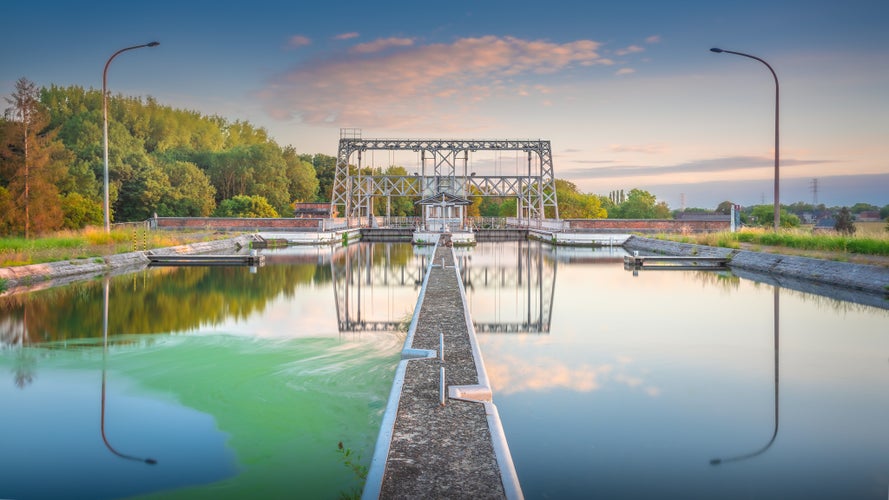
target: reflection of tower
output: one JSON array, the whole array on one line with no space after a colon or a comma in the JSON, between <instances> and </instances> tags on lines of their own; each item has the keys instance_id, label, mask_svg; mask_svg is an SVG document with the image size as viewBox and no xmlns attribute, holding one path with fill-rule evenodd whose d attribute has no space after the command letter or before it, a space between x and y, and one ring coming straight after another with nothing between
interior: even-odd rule
<instances>
[{"instance_id":1,"label":"reflection of tower","mask_svg":"<svg viewBox=\"0 0 889 500\"><path fill-rule=\"evenodd\" d=\"M500 244L475 249L472 254L473 259L463 259L460 264L462 277L468 298L473 309L474 325L477 333L548 333L550 328L555 284L557 261L544 254L542 242L521 240L512 245ZM499 301L512 290L522 295L522 299L512 317L505 316Z\"/></svg>"},{"instance_id":2,"label":"reflection of tower","mask_svg":"<svg viewBox=\"0 0 889 500\"><path fill-rule=\"evenodd\" d=\"M767 451L774 442L777 436L779 425L779 308L779 288L776 284L774 287L773 312L774 352L774 423L773 432L768 442L762 447L752 452L745 454L727 458L717 458L710 461L710 465L717 465L728 462L733 462L747 459L755 457Z\"/></svg>"},{"instance_id":3,"label":"reflection of tower","mask_svg":"<svg viewBox=\"0 0 889 500\"><path fill-rule=\"evenodd\" d=\"M359 243L336 249L330 261L339 332L370 331L395 331L401 327L403 318L389 317L383 320L373 319L375 313L373 301L378 295L376 290L381 289L386 293L387 300L391 300L389 292L395 289L419 290L424 275L427 259L425 253L406 262L396 262L392 255L392 243ZM381 248L385 250L378 255L376 251ZM393 312L390 303L387 311Z\"/></svg>"},{"instance_id":4,"label":"reflection of tower","mask_svg":"<svg viewBox=\"0 0 889 500\"><path fill-rule=\"evenodd\" d=\"M476 332L531 333L549 333L555 280L556 262L544 255L541 243L524 241L457 250L457 263L468 296L501 296L508 292L522 295L522 309L509 317L497 317L490 321L474 317ZM410 259L404 262L391 258L392 244L359 243L335 250L331 263L338 327L340 332L370 331L395 331L402 326L404 318L392 317L377 319L384 308L379 302L381 289L387 298L401 290L401 301L411 300L410 307L414 305L431 257L433 247L415 247Z\"/></svg>"}]
</instances>

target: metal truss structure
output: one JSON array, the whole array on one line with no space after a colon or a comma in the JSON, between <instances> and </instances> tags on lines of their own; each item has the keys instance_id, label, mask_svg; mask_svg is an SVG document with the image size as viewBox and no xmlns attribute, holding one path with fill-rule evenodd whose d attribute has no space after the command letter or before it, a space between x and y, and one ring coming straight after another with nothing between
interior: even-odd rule
<instances>
[{"instance_id":1,"label":"metal truss structure","mask_svg":"<svg viewBox=\"0 0 889 500\"><path fill-rule=\"evenodd\" d=\"M472 196L517 197L517 218L543 221L548 208L555 219L559 219L551 146L550 141L540 140L432 139L361 139L359 129L341 129L331 200L331 212L347 217L371 218L373 198L399 196L426 198L443 192L465 198ZM527 154L527 175L513 176L477 176L468 171L469 153L477 151L521 151ZM412 176L361 175L363 155L368 151L412 151L420 154L421 174ZM357 166L357 173L350 173L350 165ZM351 164L354 155L358 162Z\"/></svg>"}]
</instances>

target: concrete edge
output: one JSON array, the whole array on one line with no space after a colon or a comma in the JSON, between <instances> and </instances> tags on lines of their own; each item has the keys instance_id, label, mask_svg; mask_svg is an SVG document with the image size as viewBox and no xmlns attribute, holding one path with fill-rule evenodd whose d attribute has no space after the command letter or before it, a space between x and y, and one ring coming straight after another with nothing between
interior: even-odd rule
<instances>
[{"instance_id":1,"label":"concrete edge","mask_svg":"<svg viewBox=\"0 0 889 500\"><path fill-rule=\"evenodd\" d=\"M499 414L496 405L489 401L484 403L489 429L492 439L492 443L497 460L501 475L501 479L506 498L520 500L524 498L519 479L514 464Z\"/></svg>"},{"instance_id":2,"label":"concrete edge","mask_svg":"<svg viewBox=\"0 0 889 500\"><path fill-rule=\"evenodd\" d=\"M407 366L411 360L436 358L438 354L435 350L415 349L411 347L415 334L419 315L425 295L434 260L430 258L418 297L401 354L402 359L398 364L382 421L362 493L361 499L374 500L380 497L389 452L405 377Z\"/></svg>"},{"instance_id":3,"label":"concrete edge","mask_svg":"<svg viewBox=\"0 0 889 500\"><path fill-rule=\"evenodd\" d=\"M18 293L48 286L61 285L111 272L144 266L149 263L148 255L157 254L183 254L209 252L237 245L244 247L250 244L250 236L238 236L238 237L144 251L138 251L86 259L78 259L22 266L0 268L0 278L7 280L7 289L4 293Z\"/></svg>"},{"instance_id":4,"label":"concrete edge","mask_svg":"<svg viewBox=\"0 0 889 500\"><path fill-rule=\"evenodd\" d=\"M633 236L624 244L625 248L679 255L694 255L726 257L730 259L728 265L730 269L737 269L795 280L802 283L825 285L841 290L848 290L883 296L889 295L889 269L877 266L834 261L804 257L707 246Z\"/></svg>"}]
</instances>

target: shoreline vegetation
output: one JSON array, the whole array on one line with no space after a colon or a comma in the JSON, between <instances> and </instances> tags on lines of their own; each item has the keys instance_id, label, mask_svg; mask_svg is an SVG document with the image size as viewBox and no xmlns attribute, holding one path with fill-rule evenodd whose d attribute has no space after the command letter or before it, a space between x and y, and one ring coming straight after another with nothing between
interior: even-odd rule
<instances>
[{"instance_id":1,"label":"shoreline vegetation","mask_svg":"<svg viewBox=\"0 0 889 500\"><path fill-rule=\"evenodd\" d=\"M783 230L776 233L768 229L746 228L734 233L728 232L708 233L684 235L678 234L660 234L653 236L658 239L716 247L807 257L818 259L889 267L889 232L885 231L885 224L880 223L871 227L864 225L864 230L852 235L843 235L835 232L815 233L804 228Z\"/></svg>"},{"instance_id":2,"label":"shoreline vegetation","mask_svg":"<svg viewBox=\"0 0 889 500\"><path fill-rule=\"evenodd\" d=\"M22 266L69 261L76 262L102 262L109 256L232 238L238 234L228 232L196 231L183 232L151 231L141 227L127 227L115 229L108 235L101 228L91 227L80 231L69 230L61 231L45 237L29 239L19 238L0 238L0 268L14 268ZM852 235L833 233L816 234L804 229L783 230L776 233L769 230L747 228L734 233L728 232L696 234L661 234L648 236L656 239L714 247L795 256L889 268L889 234L881 224ZM7 288L7 281L0 278L0 292Z\"/></svg>"},{"instance_id":3,"label":"shoreline vegetation","mask_svg":"<svg viewBox=\"0 0 889 500\"><path fill-rule=\"evenodd\" d=\"M65 230L43 237L28 239L17 237L0 238L0 268L82 259L104 258L113 255L143 250L149 250L214 240L231 238L237 234L207 231L177 232L152 231L132 228L114 229L107 235L102 228L89 228L82 230Z\"/></svg>"}]
</instances>

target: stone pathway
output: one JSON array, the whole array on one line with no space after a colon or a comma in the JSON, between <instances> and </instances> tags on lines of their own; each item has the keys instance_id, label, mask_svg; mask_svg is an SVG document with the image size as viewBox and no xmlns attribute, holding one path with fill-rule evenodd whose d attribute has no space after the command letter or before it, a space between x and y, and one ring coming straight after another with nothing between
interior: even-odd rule
<instances>
[{"instance_id":1,"label":"stone pathway","mask_svg":"<svg viewBox=\"0 0 889 500\"><path fill-rule=\"evenodd\" d=\"M440 361L436 358L415 360L408 363L381 489L381 498L505 498L505 492L489 429L485 405L481 403L449 399L444 407L439 402ZM477 384L478 378L456 271L451 247L440 245L437 249L417 323L412 348L439 351L439 332L444 334L446 377L448 386Z\"/></svg>"}]
</instances>

